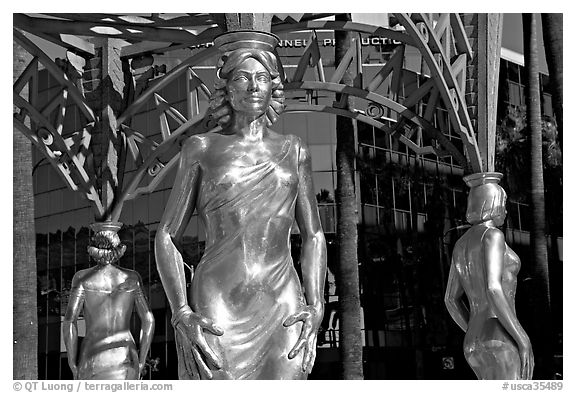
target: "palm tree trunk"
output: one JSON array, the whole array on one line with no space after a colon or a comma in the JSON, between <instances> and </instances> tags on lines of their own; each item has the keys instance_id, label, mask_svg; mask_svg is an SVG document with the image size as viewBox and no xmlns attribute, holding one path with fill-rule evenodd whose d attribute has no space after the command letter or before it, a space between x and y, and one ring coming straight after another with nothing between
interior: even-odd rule
<instances>
[{"instance_id":1,"label":"palm tree trunk","mask_svg":"<svg viewBox=\"0 0 576 393\"><path fill-rule=\"evenodd\" d=\"M530 234L531 264L529 271L533 278L533 311L534 333L531 337L535 354L535 362L534 379L547 379L552 377L551 372L552 354L550 350L552 346L551 322L543 323L541 321L550 321L550 298L547 244L545 224L545 200L543 171L541 114L537 35L535 14L522 14L525 62L528 77L527 86L527 112L529 135L530 135L532 230Z\"/></svg>"},{"instance_id":2,"label":"palm tree trunk","mask_svg":"<svg viewBox=\"0 0 576 393\"><path fill-rule=\"evenodd\" d=\"M31 142L17 129L13 127L13 379L38 379L38 347L37 294L34 213L34 199L32 181L32 159ZM23 72L31 57L23 48L13 43L13 75L14 81Z\"/></svg>"},{"instance_id":3,"label":"palm tree trunk","mask_svg":"<svg viewBox=\"0 0 576 393\"><path fill-rule=\"evenodd\" d=\"M552 95L552 103L557 123L558 137L558 141L560 148L562 148L563 126L563 13L553 14L543 13L542 18L544 45L547 63L550 76Z\"/></svg>"},{"instance_id":4,"label":"palm tree trunk","mask_svg":"<svg viewBox=\"0 0 576 393\"><path fill-rule=\"evenodd\" d=\"M336 160L337 164L337 184L336 197L338 218L337 225L337 234L339 254L339 266L337 278L337 285L340 310L340 350L342 365L343 379L363 379L362 354L362 341L360 319L360 297L357 246L358 239L357 222L357 205L354 180L355 172L355 147L354 126L351 119L338 116L336 124L337 140ZM351 45L351 34L347 32L335 32L335 61L337 66ZM352 78L348 71L343 78L342 83L352 85ZM338 15L337 20L350 20L349 14ZM340 101L341 97L337 95L336 99Z\"/></svg>"}]
</instances>

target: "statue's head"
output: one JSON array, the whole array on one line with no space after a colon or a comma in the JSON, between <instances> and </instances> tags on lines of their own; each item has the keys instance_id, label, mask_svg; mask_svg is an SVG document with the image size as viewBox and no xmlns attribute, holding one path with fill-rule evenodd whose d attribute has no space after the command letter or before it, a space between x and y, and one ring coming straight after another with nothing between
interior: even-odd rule
<instances>
[{"instance_id":1,"label":"statue's head","mask_svg":"<svg viewBox=\"0 0 576 393\"><path fill-rule=\"evenodd\" d=\"M273 34L254 31L236 31L221 35L213 41L223 54L218 61L215 85L215 90L210 99L210 104L212 111L212 117L222 126L227 126L235 112L241 112L256 116L266 115L267 125L271 126L278 118L284 107L284 97L277 59L273 51L278 42L278 38Z\"/></svg>"},{"instance_id":2,"label":"statue's head","mask_svg":"<svg viewBox=\"0 0 576 393\"><path fill-rule=\"evenodd\" d=\"M506 217L506 200L507 196L505 191L498 183L502 177L502 173L492 172L483 172L474 174L464 177L464 180L470 188L468 199L466 217L467 221L472 225L490 220L493 220L496 226L502 226Z\"/></svg>"}]
</instances>

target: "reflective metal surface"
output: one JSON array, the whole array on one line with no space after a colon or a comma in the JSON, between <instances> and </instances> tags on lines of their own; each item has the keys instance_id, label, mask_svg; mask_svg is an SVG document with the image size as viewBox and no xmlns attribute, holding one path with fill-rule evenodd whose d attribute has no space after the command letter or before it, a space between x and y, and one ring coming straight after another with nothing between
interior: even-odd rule
<instances>
[{"instance_id":1,"label":"reflective metal surface","mask_svg":"<svg viewBox=\"0 0 576 393\"><path fill-rule=\"evenodd\" d=\"M63 325L63 336L68 355L68 362L75 379L138 379L143 368L151 342L154 329L154 318L142 291L142 280L137 272L119 267L113 264L124 255L126 246L122 245L116 231L122 227L120 223L105 222L92 225L92 229L96 232L88 249L89 254L97 261L97 266L79 271L74 275L70 297ZM141 320L140 351L138 351L130 331L130 320L134 306ZM86 333L78 355L78 335L77 320L82 310L86 326Z\"/></svg>"},{"instance_id":2,"label":"reflective metal surface","mask_svg":"<svg viewBox=\"0 0 576 393\"><path fill-rule=\"evenodd\" d=\"M311 176L311 160L307 149L296 136L280 135L267 128L283 109L283 95L275 56L268 50L271 35L261 38L258 32L234 32L214 40L221 48L235 48L220 59L215 92L211 100L213 117L224 127L221 132L190 137L183 146L177 177L155 240L157 266L172 310L178 353L180 379L305 379L315 360L317 335L324 309L323 289L326 271L326 245L319 218ZM206 229L206 250L193 276L189 301L187 297L183 259L174 243L185 229L195 208ZM294 268L290 250L290 232L295 219L302 236L301 262L304 289Z\"/></svg>"},{"instance_id":3,"label":"reflective metal surface","mask_svg":"<svg viewBox=\"0 0 576 393\"><path fill-rule=\"evenodd\" d=\"M515 309L515 294L520 261L516 253L505 243L504 234L497 228L503 224L506 216L506 192L497 184L503 175L493 172L474 174L463 178L471 189L468 198L467 219L472 226L457 242L454 249L445 300L449 312L454 320L466 333L464 341L464 354L467 361L479 379L531 379L534 363L532 349L529 338L517 319ZM468 310L463 301L465 295L470 306Z\"/></svg>"}]
</instances>

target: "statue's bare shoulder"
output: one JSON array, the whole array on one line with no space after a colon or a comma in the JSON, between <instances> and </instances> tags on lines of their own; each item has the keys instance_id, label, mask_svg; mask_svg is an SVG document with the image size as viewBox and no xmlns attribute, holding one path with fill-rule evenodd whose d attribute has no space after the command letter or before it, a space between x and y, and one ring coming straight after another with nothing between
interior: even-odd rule
<instances>
[{"instance_id":1,"label":"statue's bare shoulder","mask_svg":"<svg viewBox=\"0 0 576 393\"><path fill-rule=\"evenodd\" d=\"M203 134L199 135L193 135L186 139L183 143L181 153L186 160L191 162L200 161L202 157L206 154L210 145L212 144L211 141L210 134Z\"/></svg>"},{"instance_id":2,"label":"statue's bare shoulder","mask_svg":"<svg viewBox=\"0 0 576 393\"><path fill-rule=\"evenodd\" d=\"M503 244L505 240L503 232L497 228L487 228L482 237L482 241L483 245L485 245L497 243Z\"/></svg>"},{"instance_id":3,"label":"statue's bare shoulder","mask_svg":"<svg viewBox=\"0 0 576 393\"><path fill-rule=\"evenodd\" d=\"M79 271L74 275L72 283L72 288L76 288L88 291L104 292L115 291L124 291L129 292L140 288L141 279L139 274L135 271L115 266L111 266L115 274L105 273L103 269L98 269L98 267L93 267Z\"/></svg>"}]
</instances>

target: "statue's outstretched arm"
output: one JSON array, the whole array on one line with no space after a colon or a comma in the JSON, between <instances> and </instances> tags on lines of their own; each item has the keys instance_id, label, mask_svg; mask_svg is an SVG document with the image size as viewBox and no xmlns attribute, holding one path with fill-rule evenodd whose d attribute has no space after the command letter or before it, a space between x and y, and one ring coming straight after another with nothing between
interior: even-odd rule
<instances>
[{"instance_id":1,"label":"statue's outstretched arm","mask_svg":"<svg viewBox=\"0 0 576 393\"><path fill-rule=\"evenodd\" d=\"M289 354L289 358L293 358L300 350L304 348L304 357L302 367L303 371L310 372L315 360L317 335L322 319L324 311L324 286L327 266L326 255L326 244L319 217L315 195L312 182L311 157L306 147L301 147L299 157L299 186L296 204L296 220L299 227L302 239L302 249L300 259L302 271L304 289L307 305L304 309L288 318L284 323L287 327L299 321L303 323L302 331L299 340Z\"/></svg>"},{"instance_id":2,"label":"statue's outstretched arm","mask_svg":"<svg viewBox=\"0 0 576 393\"><path fill-rule=\"evenodd\" d=\"M189 377L198 378L198 370L204 378L210 379L212 375L208 365L221 369L221 361L207 344L204 335L203 328L214 334L220 335L224 333L208 319L197 314L190 307L187 300L184 266L182 256L174 244L174 239L179 239L186 228L194 210L199 189L201 172L198 160L205 149L204 140L193 135L184 144L181 152L178 170L170 197L155 237L155 252L157 268L172 311L172 323L175 329L177 348L184 362L184 367ZM205 355L205 361L201 355Z\"/></svg>"},{"instance_id":3,"label":"statue's outstretched arm","mask_svg":"<svg viewBox=\"0 0 576 393\"><path fill-rule=\"evenodd\" d=\"M502 275L504 263L504 255L506 247L504 236L502 232L496 228L491 228L484 234L483 243L487 276L487 286L488 300L492 309L497 316L500 322L517 343L519 349L521 361L521 375L522 379L531 379L534 361L531 345L529 338L517 319L515 312L510 305L503 291L502 284Z\"/></svg>"},{"instance_id":4,"label":"statue's outstretched arm","mask_svg":"<svg viewBox=\"0 0 576 393\"><path fill-rule=\"evenodd\" d=\"M469 315L469 311L466 307L463 301L464 291L459 278L454 262L452 262L449 275L445 297L445 304L449 313L453 319L464 332L466 332L468 328Z\"/></svg>"},{"instance_id":5,"label":"statue's outstretched arm","mask_svg":"<svg viewBox=\"0 0 576 393\"><path fill-rule=\"evenodd\" d=\"M143 287L140 275L137 273L137 286L135 298L135 304L136 310L141 320L140 348L139 351L139 373L141 374L146 362L146 358L151 345L155 324L155 320L146 298L143 292Z\"/></svg>"},{"instance_id":6,"label":"statue's outstretched arm","mask_svg":"<svg viewBox=\"0 0 576 393\"><path fill-rule=\"evenodd\" d=\"M72 281L72 287L70 292L69 301L63 323L63 338L67 352L69 366L73 374L73 378L77 379L78 366L77 362L78 342L78 336L77 321L84 304L84 289L81 281L81 277L79 273L76 273Z\"/></svg>"}]
</instances>

